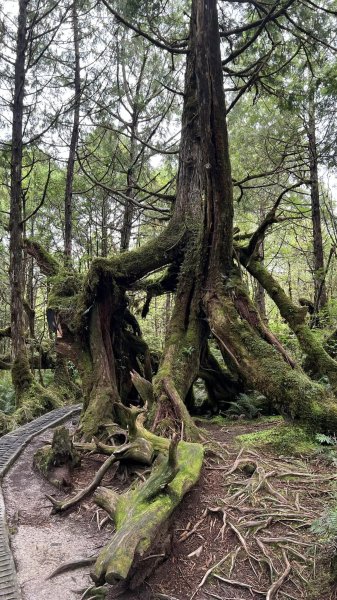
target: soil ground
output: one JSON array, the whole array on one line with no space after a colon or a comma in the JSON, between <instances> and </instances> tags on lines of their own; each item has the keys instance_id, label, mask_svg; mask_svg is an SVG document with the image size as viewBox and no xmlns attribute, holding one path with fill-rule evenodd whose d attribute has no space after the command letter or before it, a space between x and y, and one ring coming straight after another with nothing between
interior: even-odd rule
<instances>
[{"instance_id":1,"label":"soil ground","mask_svg":"<svg viewBox=\"0 0 337 600\"><path fill-rule=\"evenodd\" d=\"M244 446L236 439L239 435L271 430L275 432L282 424L280 420L239 422L205 426L212 441L211 450L207 452L202 475L198 484L185 498L175 513L172 522L172 552L137 593L124 591L119 586L109 589L108 599L120 598L124 600L205 600L211 598L223 600L280 599L333 600L337 595L330 573L331 560L334 553L334 544L321 541L309 527L335 499L337 480L335 469L323 455L302 455L300 443L293 454L286 455L267 446ZM63 573L46 582L46 577L62 563L93 555L111 537L113 529L110 522L99 529L104 515L88 497L77 508L60 515L52 515L45 493L64 498L65 493L59 492L33 470L32 460L35 449L52 437L49 431L35 439L16 462L5 479L3 487L12 537L12 544L24 600L64 600L79 599L86 588L91 585L87 567ZM104 458L93 455L82 460L82 469L75 472L74 491L84 487L91 479ZM122 474L112 471L105 476L103 484L123 491L129 483ZM205 579L205 574L220 562L219 566Z\"/></svg>"}]
</instances>

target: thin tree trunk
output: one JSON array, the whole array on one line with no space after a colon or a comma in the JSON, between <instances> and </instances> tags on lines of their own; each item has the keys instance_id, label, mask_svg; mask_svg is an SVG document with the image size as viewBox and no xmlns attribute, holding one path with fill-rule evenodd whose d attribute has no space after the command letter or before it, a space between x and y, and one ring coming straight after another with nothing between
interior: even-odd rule
<instances>
[{"instance_id":1,"label":"thin tree trunk","mask_svg":"<svg viewBox=\"0 0 337 600\"><path fill-rule=\"evenodd\" d=\"M28 0L19 0L19 11L16 50L13 108L11 170L10 213L9 229L10 233L10 277L11 299L11 332L13 363L12 376L18 403L23 392L30 385L32 378L25 346L24 323L24 271L23 236L22 175L23 141L23 119L26 71L25 73L27 9Z\"/></svg>"},{"instance_id":2,"label":"thin tree trunk","mask_svg":"<svg viewBox=\"0 0 337 600\"><path fill-rule=\"evenodd\" d=\"M81 97L80 63L79 40L79 27L76 0L74 0L72 8L73 41L74 45L74 55L75 59L74 64L74 111L72 132L67 165L65 200L65 231L64 250L66 263L70 263L72 255L72 239L73 235L72 230L72 221L73 205L72 201L73 191L74 167L76 158L76 152L78 144L79 134L80 105Z\"/></svg>"},{"instance_id":3,"label":"thin tree trunk","mask_svg":"<svg viewBox=\"0 0 337 600\"><path fill-rule=\"evenodd\" d=\"M265 290L258 280L256 286L254 297L255 302L262 320L267 326L268 320L266 312L266 305ZM264 244L263 239L259 244L257 249L257 253L258 259L263 266L264 258Z\"/></svg>"},{"instance_id":4,"label":"thin tree trunk","mask_svg":"<svg viewBox=\"0 0 337 600\"><path fill-rule=\"evenodd\" d=\"M323 279L325 275L324 266L324 261L323 244L321 223L320 200L318 178L318 164L317 153L316 130L315 101L312 93L309 98L308 125L307 130L310 173L310 184L311 206L313 241L314 273L314 300L315 312L317 312L325 306L327 302L327 297L325 281Z\"/></svg>"},{"instance_id":5,"label":"thin tree trunk","mask_svg":"<svg viewBox=\"0 0 337 600\"><path fill-rule=\"evenodd\" d=\"M101 229L102 233L101 246L101 253L102 257L107 257L108 253L108 201L109 197L108 194L104 194L102 205L102 224Z\"/></svg>"}]
</instances>

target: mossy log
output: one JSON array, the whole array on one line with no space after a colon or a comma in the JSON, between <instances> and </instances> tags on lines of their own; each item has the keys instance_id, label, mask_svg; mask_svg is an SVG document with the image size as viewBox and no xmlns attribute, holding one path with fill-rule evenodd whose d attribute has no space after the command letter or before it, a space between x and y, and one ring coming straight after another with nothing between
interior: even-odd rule
<instances>
[{"instance_id":1,"label":"mossy log","mask_svg":"<svg viewBox=\"0 0 337 600\"><path fill-rule=\"evenodd\" d=\"M257 390L270 399L276 410L285 417L303 423L315 431L331 432L337 429L337 404L336 399L332 393L321 385L313 381L299 368L292 368L275 348L262 339L254 327L239 315L234 304L235 285L229 282L227 293L220 285L217 292L206 293L204 299L211 329L218 343L226 362L234 368L248 385ZM253 310L254 306L250 306L249 310ZM247 295L246 301L250 302Z\"/></svg>"},{"instance_id":2,"label":"mossy log","mask_svg":"<svg viewBox=\"0 0 337 600\"><path fill-rule=\"evenodd\" d=\"M307 368L315 375L322 376L327 376L334 392L337 393L337 362L328 353L324 347L322 342L316 337L314 332L309 326L306 320L307 306L296 306L287 295L279 284L268 270L256 259L252 258L248 260L243 252L241 252L241 261L247 269L257 280L267 292L279 309L282 316L296 336L301 348L305 355Z\"/></svg>"},{"instance_id":3,"label":"mossy log","mask_svg":"<svg viewBox=\"0 0 337 600\"><path fill-rule=\"evenodd\" d=\"M91 572L91 576L96 584L100 585L106 582L112 584L119 580L128 581L131 588L140 584L148 573L143 561L149 551L153 552L153 544L160 538L160 534L167 525L167 520L178 505L185 494L199 480L203 457L203 449L201 445L183 442L179 443L175 440L170 443L168 457L152 473L146 482L120 496L105 490L96 491L96 500L99 505L106 509L115 522L116 532L110 542L101 552Z\"/></svg>"}]
</instances>

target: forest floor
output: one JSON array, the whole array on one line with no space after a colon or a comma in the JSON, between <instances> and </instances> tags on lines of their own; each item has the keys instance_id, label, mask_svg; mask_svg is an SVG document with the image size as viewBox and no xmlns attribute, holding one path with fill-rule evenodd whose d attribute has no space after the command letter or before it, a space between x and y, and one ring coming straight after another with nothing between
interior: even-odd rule
<instances>
[{"instance_id":1,"label":"forest floor","mask_svg":"<svg viewBox=\"0 0 337 600\"><path fill-rule=\"evenodd\" d=\"M206 600L212 598L223 600L288 599L325 600L337 598L337 589L331 581L331 562L335 550L333 538L322 540L322 534L337 532L337 480L334 451L314 444L300 429L284 425L279 418L267 418L254 421L227 421L220 424L202 423L212 441L211 448L207 453L200 482L186 497L175 513L172 522L172 553L138 592L125 592L118 586L109 590L108 599L120 598L124 600ZM33 452L51 437L51 432L45 432L31 443L5 477L3 488L11 534L11 541L24 600L78 600L90 585L89 566L61 574L47 581L47 576L62 563L96 554L112 535L113 526L109 523L101 525L105 513L98 509L89 497L77 508L60 515L52 515L45 494L65 497L34 471L32 464ZM98 456L83 458L81 469L75 472L74 491L88 483L104 459ZM124 491L130 483L130 471L116 472L114 468L105 477L103 484ZM312 531L311 526L329 508L336 511L321 524L319 533ZM139 477L139 469L131 476Z\"/></svg>"}]
</instances>

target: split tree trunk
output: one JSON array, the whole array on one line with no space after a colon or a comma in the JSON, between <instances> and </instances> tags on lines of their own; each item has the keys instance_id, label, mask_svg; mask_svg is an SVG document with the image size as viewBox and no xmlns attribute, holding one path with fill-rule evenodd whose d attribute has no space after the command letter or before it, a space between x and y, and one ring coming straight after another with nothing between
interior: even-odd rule
<instances>
[{"instance_id":1,"label":"split tree trunk","mask_svg":"<svg viewBox=\"0 0 337 600\"><path fill-rule=\"evenodd\" d=\"M55 300L55 311L58 303L63 337L58 341L59 350L76 359L83 378L86 398L81 423L82 434L88 439L112 419L120 419L119 402L129 402L134 392L131 379L124 375L131 364L130 351L131 338L126 335L129 319L125 294L138 280L154 270L173 263L181 264L177 282L176 299L158 372L153 382L155 407L151 426L160 427L162 433L179 430L183 421L185 435L193 438L197 433L185 407L184 401L200 371L200 359L208 334L213 333L226 362L247 388L258 390L271 399L282 413L308 422L317 416L317 427L328 427L328 417L334 419L335 409L332 395L296 368L279 343L262 322L234 268L233 259L233 212L232 185L226 122L216 1L193 0L189 50L187 57L182 132L176 203L169 227L156 239L145 246L111 259L96 259L92 264L82 292L80 288L72 311L62 310L62 294ZM133 322L133 329L140 357L142 344L137 324Z\"/></svg>"}]
</instances>

